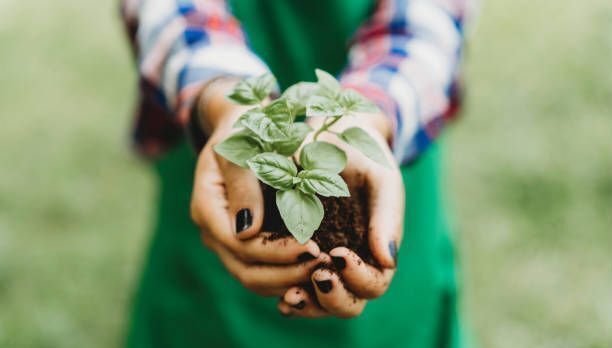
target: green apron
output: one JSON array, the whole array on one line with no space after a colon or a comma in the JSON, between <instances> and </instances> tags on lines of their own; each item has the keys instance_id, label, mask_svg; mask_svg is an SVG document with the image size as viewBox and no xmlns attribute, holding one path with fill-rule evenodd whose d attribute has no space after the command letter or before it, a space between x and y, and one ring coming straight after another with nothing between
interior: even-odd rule
<instances>
[{"instance_id":1,"label":"green apron","mask_svg":"<svg viewBox=\"0 0 612 348\"><path fill-rule=\"evenodd\" d=\"M433 145L416 163L402 169L406 192L405 231L397 273L387 293L378 299L370 301L360 317L348 320L332 318L320 319L284 318L276 310L277 298L263 298L244 289L226 270L214 254L203 247L197 229L189 219L189 206L196 156L184 143L155 164L159 179L159 203L153 239L135 300L127 345L131 347L253 347L312 348L335 347L399 347L432 348L463 347L456 310L456 289L454 277L453 253L440 190L439 173L439 146ZM269 65L283 88L299 80L313 80L315 67L337 73L346 62L348 40L355 30L372 11L372 2L368 0L231 0L233 12L244 26L251 46Z\"/></svg>"}]
</instances>

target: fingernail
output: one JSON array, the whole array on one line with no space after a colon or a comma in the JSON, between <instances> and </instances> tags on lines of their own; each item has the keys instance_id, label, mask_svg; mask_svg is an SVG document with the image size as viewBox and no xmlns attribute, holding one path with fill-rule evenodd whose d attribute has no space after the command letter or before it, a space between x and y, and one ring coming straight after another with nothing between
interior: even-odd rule
<instances>
[{"instance_id":1,"label":"fingernail","mask_svg":"<svg viewBox=\"0 0 612 348\"><path fill-rule=\"evenodd\" d=\"M303 252L305 253L300 254L297 259L300 263L306 262L312 260L316 258L315 256L308 252Z\"/></svg>"},{"instance_id":2,"label":"fingernail","mask_svg":"<svg viewBox=\"0 0 612 348\"><path fill-rule=\"evenodd\" d=\"M239 233L249 228L252 224L252 216L250 212L250 210L245 208L238 211L236 215L236 233Z\"/></svg>"},{"instance_id":3,"label":"fingernail","mask_svg":"<svg viewBox=\"0 0 612 348\"><path fill-rule=\"evenodd\" d=\"M393 259L395 264L397 265L398 254L397 249L397 245L395 241L391 241L389 244L389 251L390 255Z\"/></svg>"},{"instance_id":4,"label":"fingernail","mask_svg":"<svg viewBox=\"0 0 612 348\"><path fill-rule=\"evenodd\" d=\"M333 262L337 270L340 272L346 267L346 260L342 257L337 256L333 256L332 259Z\"/></svg>"},{"instance_id":5,"label":"fingernail","mask_svg":"<svg viewBox=\"0 0 612 348\"><path fill-rule=\"evenodd\" d=\"M301 301L294 305L291 305L292 307L297 309L299 310L303 309L306 305L306 302L303 300L301 300Z\"/></svg>"},{"instance_id":6,"label":"fingernail","mask_svg":"<svg viewBox=\"0 0 612 348\"><path fill-rule=\"evenodd\" d=\"M324 293L329 293L332 289L332 284L331 280L324 280L322 281L315 281L316 284L319 290Z\"/></svg>"}]
</instances>

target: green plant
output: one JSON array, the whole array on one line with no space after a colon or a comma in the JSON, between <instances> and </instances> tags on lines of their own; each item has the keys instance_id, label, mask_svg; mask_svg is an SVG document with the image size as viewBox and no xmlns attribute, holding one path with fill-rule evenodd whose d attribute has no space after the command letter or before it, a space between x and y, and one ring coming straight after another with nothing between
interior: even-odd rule
<instances>
[{"instance_id":1,"label":"green plant","mask_svg":"<svg viewBox=\"0 0 612 348\"><path fill-rule=\"evenodd\" d=\"M347 159L345 152L335 145L318 139L323 132L334 134L343 141L357 149L370 159L387 166L383 152L367 132L357 127L349 128L338 134L329 128L342 118L358 112L374 112L378 110L374 104L354 90L342 88L338 81L329 73L316 69L317 82L299 82L290 87L278 98L266 104L276 82L271 73L245 79L238 83L228 97L235 103L255 106L239 117L234 127L241 129L215 146L214 150L228 160L240 166L251 169L260 181L276 189L276 203L282 219L291 234L301 243L305 243L319 227L324 215L323 205L317 195L325 197L346 197L350 195L347 185L339 174L346 167ZM296 121L297 116L325 117L323 124L315 130L305 123ZM312 142L303 147L299 157L300 169L295 164L293 158L308 134L313 132Z\"/></svg>"}]
</instances>

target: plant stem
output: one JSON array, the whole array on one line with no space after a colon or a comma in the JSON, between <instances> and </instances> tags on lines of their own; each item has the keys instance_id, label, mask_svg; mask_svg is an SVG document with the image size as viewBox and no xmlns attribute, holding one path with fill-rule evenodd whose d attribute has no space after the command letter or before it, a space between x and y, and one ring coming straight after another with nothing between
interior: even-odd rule
<instances>
[{"instance_id":1,"label":"plant stem","mask_svg":"<svg viewBox=\"0 0 612 348\"><path fill-rule=\"evenodd\" d=\"M338 117L333 117L331 121L327 123L324 122L324 123L315 133L313 137L313 140L316 141L319 135L323 132L327 130L333 125L340 120L342 116L336 116Z\"/></svg>"}]
</instances>

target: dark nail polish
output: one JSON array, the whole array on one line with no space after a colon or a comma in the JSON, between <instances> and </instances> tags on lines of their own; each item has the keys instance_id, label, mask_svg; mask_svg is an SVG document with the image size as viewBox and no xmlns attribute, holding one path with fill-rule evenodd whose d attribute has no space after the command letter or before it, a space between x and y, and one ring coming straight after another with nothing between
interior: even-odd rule
<instances>
[{"instance_id":1,"label":"dark nail polish","mask_svg":"<svg viewBox=\"0 0 612 348\"><path fill-rule=\"evenodd\" d=\"M252 224L252 216L250 212L250 210L245 208L238 211L236 215L236 233L239 233L249 228Z\"/></svg>"},{"instance_id":2,"label":"dark nail polish","mask_svg":"<svg viewBox=\"0 0 612 348\"><path fill-rule=\"evenodd\" d=\"M305 308L306 304L307 303L303 300L294 305L291 305L292 307L297 309L300 310L304 308Z\"/></svg>"},{"instance_id":3,"label":"dark nail polish","mask_svg":"<svg viewBox=\"0 0 612 348\"><path fill-rule=\"evenodd\" d=\"M306 262L312 260L316 258L315 256L308 252L303 252L305 253L300 254L297 259L300 263Z\"/></svg>"},{"instance_id":4,"label":"dark nail polish","mask_svg":"<svg viewBox=\"0 0 612 348\"><path fill-rule=\"evenodd\" d=\"M315 281L316 284L319 290L324 293L329 293L332 289L332 284L331 280L324 280L322 281Z\"/></svg>"},{"instance_id":5,"label":"dark nail polish","mask_svg":"<svg viewBox=\"0 0 612 348\"><path fill-rule=\"evenodd\" d=\"M346 261L344 257L333 256L332 259L333 262L337 270L337 271L341 272L346 266Z\"/></svg>"},{"instance_id":6,"label":"dark nail polish","mask_svg":"<svg viewBox=\"0 0 612 348\"><path fill-rule=\"evenodd\" d=\"M389 251L390 255L394 260L394 262L397 266L398 253L397 249L397 245L395 241L391 241L389 244Z\"/></svg>"}]
</instances>

